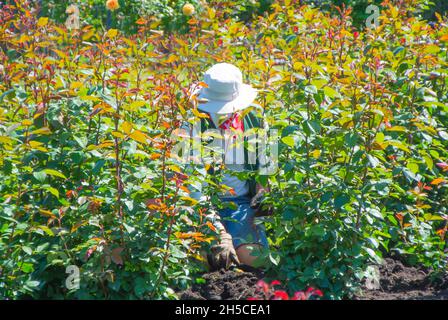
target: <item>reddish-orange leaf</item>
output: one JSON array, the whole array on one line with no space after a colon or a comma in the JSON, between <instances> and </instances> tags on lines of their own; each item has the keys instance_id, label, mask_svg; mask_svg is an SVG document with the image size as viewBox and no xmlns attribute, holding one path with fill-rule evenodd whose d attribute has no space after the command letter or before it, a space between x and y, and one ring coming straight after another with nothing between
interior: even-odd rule
<instances>
[{"instance_id":1,"label":"reddish-orange leaf","mask_svg":"<svg viewBox=\"0 0 448 320\"><path fill-rule=\"evenodd\" d=\"M430 183L433 185L438 185L442 183L445 183L446 181L445 179L441 178L437 178L435 179Z\"/></svg>"},{"instance_id":2,"label":"reddish-orange leaf","mask_svg":"<svg viewBox=\"0 0 448 320\"><path fill-rule=\"evenodd\" d=\"M443 42L448 42L448 34L446 34L442 36L439 40Z\"/></svg>"},{"instance_id":3,"label":"reddish-orange leaf","mask_svg":"<svg viewBox=\"0 0 448 320\"><path fill-rule=\"evenodd\" d=\"M201 82L198 83L198 86L205 88L209 87L208 86L207 83L201 81Z\"/></svg>"},{"instance_id":4,"label":"reddish-orange leaf","mask_svg":"<svg viewBox=\"0 0 448 320\"><path fill-rule=\"evenodd\" d=\"M169 129L171 126L171 124L165 121L163 121L162 124L163 127L167 129Z\"/></svg>"},{"instance_id":5,"label":"reddish-orange leaf","mask_svg":"<svg viewBox=\"0 0 448 320\"><path fill-rule=\"evenodd\" d=\"M161 156L161 154L157 153L152 153L154 154L151 154L150 158L152 159L150 160L155 160L160 158Z\"/></svg>"},{"instance_id":6,"label":"reddish-orange leaf","mask_svg":"<svg viewBox=\"0 0 448 320\"><path fill-rule=\"evenodd\" d=\"M142 18L139 19L135 22L140 25L143 25L147 23L147 20L146 20Z\"/></svg>"},{"instance_id":7,"label":"reddish-orange leaf","mask_svg":"<svg viewBox=\"0 0 448 320\"><path fill-rule=\"evenodd\" d=\"M206 225L214 232L216 232L216 227L209 221L207 221Z\"/></svg>"}]
</instances>

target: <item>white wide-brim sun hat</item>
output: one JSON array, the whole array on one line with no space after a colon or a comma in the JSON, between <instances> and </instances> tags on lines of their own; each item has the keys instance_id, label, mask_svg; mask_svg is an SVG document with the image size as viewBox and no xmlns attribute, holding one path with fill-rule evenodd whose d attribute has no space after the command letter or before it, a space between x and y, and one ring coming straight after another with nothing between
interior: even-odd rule
<instances>
[{"instance_id":1,"label":"white wide-brim sun hat","mask_svg":"<svg viewBox=\"0 0 448 320\"><path fill-rule=\"evenodd\" d=\"M257 96L257 90L251 86L242 82L242 73L236 66L226 63L218 63L207 70L204 76L204 81L208 86L201 89L198 96L199 104L198 108L203 111L212 113L223 114L233 113L247 108L253 103Z\"/></svg>"}]
</instances>

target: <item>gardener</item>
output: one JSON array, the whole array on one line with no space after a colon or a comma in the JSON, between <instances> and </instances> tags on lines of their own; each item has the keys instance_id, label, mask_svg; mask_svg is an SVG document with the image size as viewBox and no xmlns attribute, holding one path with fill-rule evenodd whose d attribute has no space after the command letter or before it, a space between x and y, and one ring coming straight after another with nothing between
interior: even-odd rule
<instances>
[{"instance_id":1,"label":"gardener","mask_svg":"<svg viewBox=\"0 0 448 320\"><path fill-rule=\"evenodd\" d=\"M247 146L243 143L237 143L237 136L245 138L243 133L251 128L260 127L260 122L251 106L257 95L257 91L249 85L242 83L242 73L236 66L226 63L219 63L210 68L205 74L204 81L207 86L201 89L198 95L199 104L198 109L209 117L201 122L201 132L204 133L208 129L220 130L222 139L222 157L221 167L214 166L209 170L209 174L218 176L224 165L226 170L222 177L222 184L226 186L231 190L218 195L223 204L233 202L234 206L219 210L219 215L214 222L220 236L217 244L212 247L210 252L207 256L209 264L213 269L224 268L229 268L232 264L253 266L256 259L263 250L268 248L267 239L263 225L255 224L254 218L257 214L264 215L266 211L261 210L259 205L262 195L267 191L260 185L255 183L254 178L248 179L239 179L235 174L247 171L255 172L259 167L259 161L249 160L249 154Z\"/></svg>"}]
</instances>

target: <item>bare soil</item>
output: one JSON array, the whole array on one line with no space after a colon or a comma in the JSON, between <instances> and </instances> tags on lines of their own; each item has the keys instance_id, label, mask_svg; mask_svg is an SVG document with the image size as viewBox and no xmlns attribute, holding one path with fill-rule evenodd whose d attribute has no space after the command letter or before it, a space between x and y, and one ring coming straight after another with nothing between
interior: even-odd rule
<instances>
[{"instance_id":1,"label":"bare soil","mask_svg":"<svg viewBox=\"0 0 448 320\"><path fill-rule=\"evenodd\" d=\"M432 276L430 270L414 267L406 266L400 261L390 258L386 258L383 264L379 268L380 274L379 289L375 290L369 290L364 285L362 294L355 296L355 299L362 300L448 300L448 272L443 276L436 277Z\"/></svg>"},{"instance_id":2,"label":"bare soil","mask_svg":"<svg viewBox=\"0 0 448 320\"><path fill-rule=\"evenodd\" d=\"M407 266L398 260L390 258L385 258L383 265L379 266L380 277L379 278L379 289L373 290L362 286L362 292L351 299L358 300L448 300L448 273L441 277L432 277L430 270L422 268ZM182 292L178 293L180 299L185 300L244 300L255 295L257 281L264 278L264 274L260 271L247 268L243 271L239 269L227 270L221 270L204 274L202 276L206 283L196 284Z\"/></svg>"},{"instance_id":3,"label":"bare soil","mask_svg":"<svg viewBox=\"0 0 448 320\"><path fill-rule=\"evenodd\" d=\"M250 297L255 295L256 285L257 281L263 278L263 274L261 271L253 270L248 270L244 271L239 269L229 270L225 270L221 270L205 274L201 276L206 282L202 284L196 284L179 294L180 299L187 300L245 300Z\"/></svg>"}]
</instances>

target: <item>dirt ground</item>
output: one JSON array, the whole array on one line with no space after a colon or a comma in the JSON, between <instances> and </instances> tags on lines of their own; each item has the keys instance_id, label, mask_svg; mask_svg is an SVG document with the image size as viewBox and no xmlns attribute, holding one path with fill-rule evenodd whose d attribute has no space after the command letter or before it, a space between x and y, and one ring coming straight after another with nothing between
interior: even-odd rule
<instances>
[{"instance_id":1,"label":"dirt ground","mask_svg":"<svg viewBox=\"0 0 448 320\"><path fill-rule=\"evenodd\" d=\"M405 266L402 262L390 258L386 258L383 265L379 267L380 276L379 289L374 290L370 290L363 286L363 292L351 299L360 300L448 300L448 272L444 277L433 280L428 269ZM206 283L196 284L187 290L179 293L180 300L243 300L255 295L256 284L259 279L263 279L263 273L255 270L222 270L209 273L202 275Z\"/></svg>"},{"instance_id":2,"label":"dirt ground","mask_svg":"<svg viewBox=\"0 0 448 320\"><path fill-rule=\"evenodd\" d=\"M263 272L252 270L246 270L246 271L235 269L237 270L222 270L209 273L202 275L202 277L206 282L203 284L196 284L179 294L180 299L185 300L245 300L250 297L255 295L256 285L257 281L263 278Z\"/></svg>"},{"instance_id":3,"label":"dirt ground","mask_svg":"<svg viewBox=\"0 0 448 320\"><path fill-rule=\"evenodd\" d=\"M363 286L363 293L353 298L363 300L448 300L448 272L442 278L432 279L429 270L413 267L405 266L402 262L390 258L386 258L382 266L379 267L380 274L379 289L375 290L370 290Z\"/></svg>"}]
</instances>

